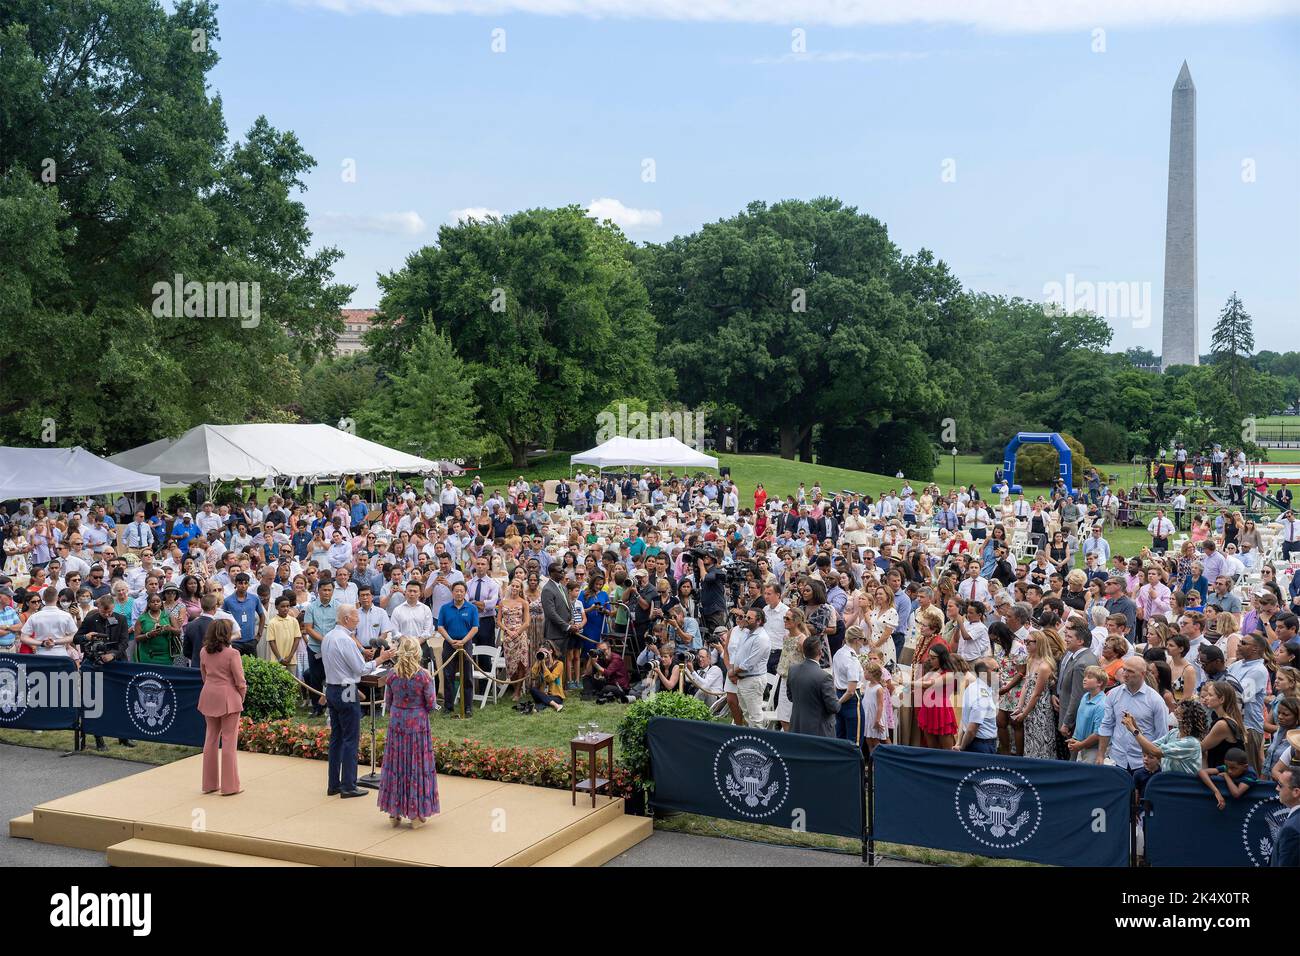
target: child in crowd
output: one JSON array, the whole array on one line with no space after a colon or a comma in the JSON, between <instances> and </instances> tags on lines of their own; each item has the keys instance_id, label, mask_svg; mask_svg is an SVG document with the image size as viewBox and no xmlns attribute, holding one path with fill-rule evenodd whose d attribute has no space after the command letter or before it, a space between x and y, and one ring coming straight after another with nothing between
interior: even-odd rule
<instances>
[{"instance_id":1,"label":"child in crowd","mask_svg":"<svg viewBox=\"0 0 1300 956\"><path fill-rule=\"evenodd\" d=\"M1255 772L1249 765L1246 753L1242 748L1231 748L1224 754L1225 763L1216 768L1204 768L1199 773L1199 777L1214 795L1219 810L1225 809L1226 803L1222 794L1213 781L1213 777L1222 777L1229 793L1237 800L1249 791L1251 786L1257 779Z\"/></svg>"},{"instance_id":2,"label":"child in crowd","mask_svg":"<svg viewBox=\"0 0 1300 956\"><path fill-rule=\"evenodd\" d=\"M1077 710L1073 734L1067 745L1074 761L1091 764L1097 763L1099 740L1098 730L1105 713L1105 688L1108 680L1106 670L1094 664L1085 670L1082 682L1084 694Z\"/></svg>"},{"instance_id":3,"label":"child in crowd","mask_svg":"<svg viewBox=\"0 0 1300 956\"><path fill-rule=\"evenodd\" d=\"M286 666L296 657L299 643L302 639L300 624L297 618L290 614L293 599L290 593L282 593L275 601L276 615L269 623L267 629L267 646L271 657Z\"/></svg>"},{"instance_id":4,"label":"child in crowd","mask_svg":"<svg viewBox=\"0 0 1300 956\"><path fill-rule=\"evenodd\" d=\"M889 729L886 723L889 696L883 684L883 669L878 662L869 661L863 669L865 687L862 696L863 720L863 741L870 753L878 746L889 741Z\"/></svg>"}]
</instances>

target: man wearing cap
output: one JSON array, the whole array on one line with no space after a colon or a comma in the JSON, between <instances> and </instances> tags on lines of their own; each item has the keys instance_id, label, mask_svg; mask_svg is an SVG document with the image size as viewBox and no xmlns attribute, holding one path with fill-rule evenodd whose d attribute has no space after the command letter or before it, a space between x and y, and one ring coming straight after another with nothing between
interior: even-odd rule
<instances>
[{"instance_id":1,"label":"man wearing cap","mask_svg":"<svg viewBox=\"0 0 1300 956\"><path fill-rule=\"evenodd\" d=\"M13 589L6 583L0 587L0 653L16 653L19 646L18 640L23 623L13 603L14 595Z\"/></svg>"},{"instance_id":2,"label":"man wearing cap","mask_svg":"<svg viewBox=\"0 0 1300 956\"><path fill-rule=\"evenodd\" d=\"M171 536L173 540L181 550L183 556L187 556L189 552L190 542L202 533L193 520L192 515L188 512L184 512L180 521L173 525Z\"/></svg>"}]
</instances>

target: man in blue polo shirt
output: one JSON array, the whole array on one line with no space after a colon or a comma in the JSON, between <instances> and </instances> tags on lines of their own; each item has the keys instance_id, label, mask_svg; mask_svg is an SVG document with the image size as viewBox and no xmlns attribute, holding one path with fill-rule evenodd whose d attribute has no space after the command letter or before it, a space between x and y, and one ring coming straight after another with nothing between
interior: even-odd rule
<instances>
[{"instance_id":1,"label":"man in blue polo shirt","mask_svg":"<svg viewBox=\"0 0 1300 956\"><path fill-rule=\"evenodd\" d=\"M351 525L355 529L363 526L367 519L370 511L368 504L362 501L359 496L354 494L352 497L352 502L349 510Z\"/></svg>"},{"instance_id":2,"label":"man in blue polo shirt","mask_svg":"<svg viewBox=\"0 0 1300 956\"><path fill-rule=\"evenodd\" d=\"M235 592L226 598L223 604L223 609L232 616L240 636L231 644L241 655L250 656L255 654L258 640L265 627L266 621L265 611L257 595L249 593L250 576L246 573L241 572L234 577Z\"/></svg>"},{"instance_id":3,"label":"man in blue polo shirt","mask_svg":"<svg viewBox=\"0 0 1300 956\"><path fill-rule=\"evenodd\" d=\"M479 615L476 607L465 600L467 592L466 584L461 580L452 585L452 600L441 608L437 617L437 633L443 638L442 659L444 668L459 649L464 651L455 667L459 672L461 693L464 701L464 715L467 719L472 713L472 700L473 678L470 664L473 651L473 639L479 628ZM453 671L444 669L444 714L453 715Z\"/></svg>"},{"instance_id":4,"label":"man in blue polo shirt","mask_svg":"<svg viewBox=\"0 0 1300 956\"><path fill-rule=\"evenodd\" d=\"M200 530L193 522L190 512L184 512L181 521L174 524L171 534L171 538L180 548L183 555L188 555L190 542L201 534Z\"/></svg>"},{"instance_id":5,"label":"man in blue polo shirt","mask_svg":"<svg viewBox=\"0 0 1300 956\"><path fill-rule=\"evenodd\" d=\"M316 598L309 603L303 613L301 625L308 649L308 671L305 681L308 685L324 693L325 675L321 649L323 639L337 624L337 617L341 602L334 598L334 585L332 580L321 581L318 588ZM313 695L310 702L314 716L319 716L323 711L318 696Z\"/></svg>"}]
</instances>

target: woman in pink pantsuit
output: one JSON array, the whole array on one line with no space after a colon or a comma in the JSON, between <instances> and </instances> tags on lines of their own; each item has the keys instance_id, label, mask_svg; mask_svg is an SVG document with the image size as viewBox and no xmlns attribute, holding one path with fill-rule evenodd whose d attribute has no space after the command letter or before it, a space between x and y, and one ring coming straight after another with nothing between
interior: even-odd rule
<instances>
[{"instance_id":1,"label":"woman in pink pantsuit","mask_svg":"<svg viewBox=\"0 0 1300 956\"><path fill-rule=\"evenodd\" d=\"M203 755L202 788L204 793L211 793L220 789L223 795L233 795L242 791L238 777L237 752L239 722L247 687L240 655L232 646L233 626L229 620L219 619L211 623L205 636L199 663L203 684L197 707L206 720L206 735Z\"/></svg>"}]
</instances>

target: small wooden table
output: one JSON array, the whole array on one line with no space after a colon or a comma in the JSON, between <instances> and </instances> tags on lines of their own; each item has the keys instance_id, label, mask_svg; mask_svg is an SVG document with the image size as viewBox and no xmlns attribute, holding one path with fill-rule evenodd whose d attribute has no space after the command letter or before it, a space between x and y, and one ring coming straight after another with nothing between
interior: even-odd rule
<instances>
[{"instance_id":1,"label":"small wooden table","mask_svg":"<svg viewBox=\"0 0 1300 956\"><path fill-rule=\"evenodd\" d=\"M610 778L598 777L598 753L601 748L607 749L608 771L612 775L614 760L614 734L602 733L592 738L575 738L570 741L571 751L571 788L572 804L576 806L576 795L579 790L590 790L592 798L592 808L596 808L596 793L603 788L608 788ZM578 762L580 753L585 753L588 758L589 779L578 780ZM611 801L614 795L608 794Z\"/></svg>"}]
</instances>

